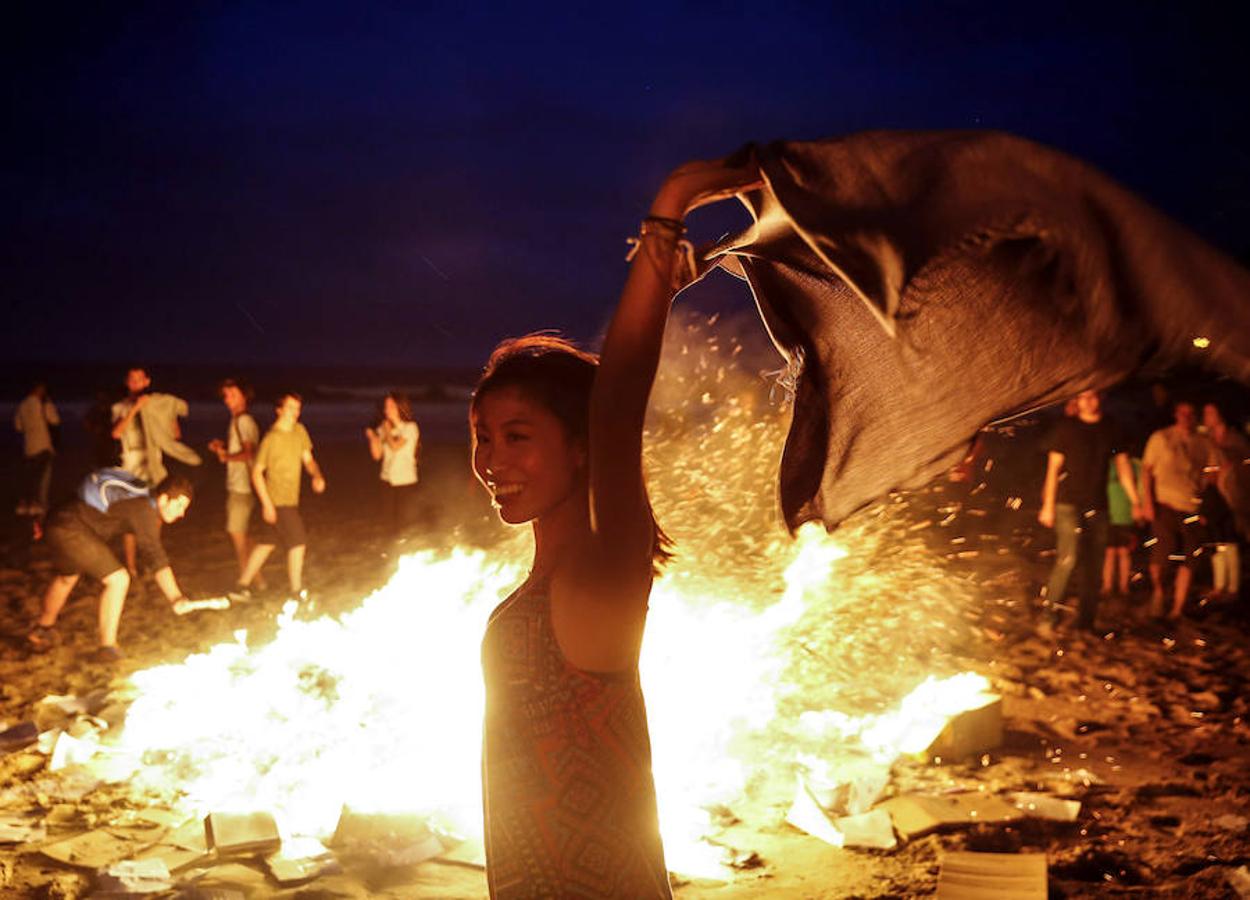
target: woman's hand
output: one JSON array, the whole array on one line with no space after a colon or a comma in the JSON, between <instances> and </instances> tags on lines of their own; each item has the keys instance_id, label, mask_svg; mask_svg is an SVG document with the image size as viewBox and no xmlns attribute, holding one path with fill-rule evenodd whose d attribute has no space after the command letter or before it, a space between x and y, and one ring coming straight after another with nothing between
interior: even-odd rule
<instances>
[{"instance_id":1,"label":"woman's hand","mask_svg":"<svg viewBox=\"0 0 1250 900\"><path fill-rule=\"evenodd\" d=\"M744 166L731 165L724 159L688 162L674 170L665 181L651 207L651 215L680 219L691 210L762 186L764 182L757 163L752 155Z\"/></svg>"}]
</instances>

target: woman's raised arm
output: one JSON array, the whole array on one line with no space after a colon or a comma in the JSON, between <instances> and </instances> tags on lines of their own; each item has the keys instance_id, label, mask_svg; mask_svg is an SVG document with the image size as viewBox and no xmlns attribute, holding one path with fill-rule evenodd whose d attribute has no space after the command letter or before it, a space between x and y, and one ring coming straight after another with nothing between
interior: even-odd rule
<instances>
[{"instance_id":1,"label":"woman's raised arm","mask_svg":"<svg viewBox=\"0 0 1250 900\"><path fill-rule=\"evenodd\" d=\"M683 218L689 210L760 185L757 166L733 167L720 160L689 163L672 172L657 195L639 238L640 244L604 342L591 400L589 463L591 513L597 564L608 567L605 580L633 595L638 584L649 584L656 535L642 473L642 435L647 402L656 375L667 317L682 274L680 241L684 238Z\"/></svg>"}]
</instances>

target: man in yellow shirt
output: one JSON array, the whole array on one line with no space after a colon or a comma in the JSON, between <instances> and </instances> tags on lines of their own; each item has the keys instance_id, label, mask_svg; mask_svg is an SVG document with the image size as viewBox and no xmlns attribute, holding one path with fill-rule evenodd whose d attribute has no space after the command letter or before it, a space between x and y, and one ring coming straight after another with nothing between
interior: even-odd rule
<instances>
[{"instance_id":1,"label":"man in yellow shirt","mask_svg":"<svg viewBox=\"0 0 1250 900\"><path fill-rule=\"evenodd\" d=\"M235 591L228 594L232 602L244 601L251 598L250 585L279 541L287 550L288 575L292 598L299 599L305 597L302 580L306 546L306 533L298 508L302 471L308 471L314 493L323 493L327 484L312 453L312 442L305 427L299 422L303 399L293 391L280 395L276 408L276 421L259 445L252 470L252 483L260 501L265 525L252 552Z\"/></svg>"}]
</instances>

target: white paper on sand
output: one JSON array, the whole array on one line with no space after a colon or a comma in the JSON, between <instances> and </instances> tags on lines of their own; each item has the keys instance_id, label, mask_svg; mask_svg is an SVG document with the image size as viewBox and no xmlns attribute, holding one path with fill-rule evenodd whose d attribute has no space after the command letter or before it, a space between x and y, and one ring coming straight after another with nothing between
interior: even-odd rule
<instances>
[{"instance_id":1,"label":"white paper on sand","mask_svg":"<svg viewBox=\"0 0 1250 900\"><path fill-rule=\"evenodd\" d=\"M14 844L38 842L46 839L46 829L43 823L23 816L0 814L0 844Z\"/></svg>"},{"instance_id":2,"label":"white paper on sand","mask_svg":"<svg viewBox=\"0 0 1250 900\"><path fill-rule=\"evenodd\" d=\"M892 849L898 844L890 815L883 809L876 809L864 813L832 819L816 799L801 776L796 786L795 799L786 817L787 822L835 847L854 847L884 849Z\"/></svg>"},{"instance_id":3,"label":"white paper on sand","mask_svg":"<svg viewBox=\"0 0 1250 900\"><path fill-rule=\"evenodd\" d=\"M88 704L85 699L72 695L53 695L46 696L39 701L40 705L49 705L54 707L67 715L86 714L89 710Z\"/></svg>"},{"instance_id":4,"label":"white paper on sand","mask_svg":"<svg viewBox=\"0 0 1250 900\"><path fill-rule=\"evenodd\" d=\"M843 846L892 850L898 845L890 814L885 809L876 809L862 814L842 817L834 821L834 826L843 836Z\"/></svg>"},{"instance_id":5,"label":"white paper on sand","mask_svg":"<svg viewBox=\"0 0 1250 900\"><path fill-rule=\"evenodd\" d=\"M62 770L71 765L83 764L90 760L99 749L99 745L94 741L74 738L66 732L60 732L55 740L47 770L54 772Z\"/></svg>"},{"instance_id":6,"label":"white paper on sand","mask_svg":"<svg viewBox=\"0 0 1250 900\"><path fill-rule=\"evenodd\" d=\"M801 776L797 781L794 801L786 817L785 821L797 828L836 847L844 847L844 835L836 829L826 813L816 800Z\"/></svg>"},{"instance_id":7,"label":"white paper on sand","mask_svg":"<svg viewBox=\"0 0 1250 900\"><path fill-rule=\"evenodd\" d=\"M158 857L127 860L110 864L99 881L106 891L115 889L130 893L146 894L166 892L173 886L170 872L164 860Z\"/></svg>"},{"instance_id":8,"label":"white paper on sand","mask_svg":"<svg viewBox=\"0 0 1250 900\"><path fill-rule=\"evenodd\" d=\"M1017 792L1009 795L1011 802L1028 817L1065 822L1075 822L1080 813L1081 801L1061 799L1047 794L1030 792Z\"/></svg>"}]
</instances>

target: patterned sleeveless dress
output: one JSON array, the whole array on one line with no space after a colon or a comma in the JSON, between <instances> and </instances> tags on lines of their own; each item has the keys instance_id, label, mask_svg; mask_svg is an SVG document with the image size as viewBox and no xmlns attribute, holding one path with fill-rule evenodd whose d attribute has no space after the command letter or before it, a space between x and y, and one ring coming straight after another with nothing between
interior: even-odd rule
<instances>
[{"instance_id":1,"label":"patterned sleeveless dress","mask_svg":"<svg viewBox=\"0 0 1250 900\"><path fill-rule=\"evenodd\" d=\"M560 650L551 623L548 585L545 581L524 584L496 609L489 620L481 648L486 690L483 757L483 786L488 884L492 898L671 898L659 833L645 708L637 669L607 674L586 672L571 665Z\"/></svg>"}]
</instances>

